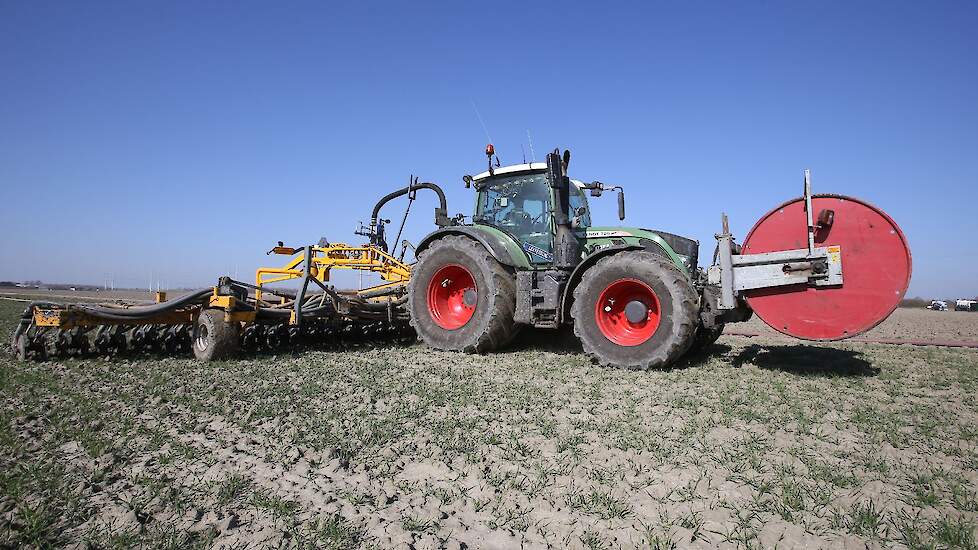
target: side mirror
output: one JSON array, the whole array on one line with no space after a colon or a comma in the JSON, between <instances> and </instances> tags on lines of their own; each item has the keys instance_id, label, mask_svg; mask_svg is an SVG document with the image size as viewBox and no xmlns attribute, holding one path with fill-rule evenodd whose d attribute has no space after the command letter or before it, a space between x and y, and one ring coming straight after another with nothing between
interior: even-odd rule
<instances>
[{"instance_id":1,"label":"side mirror","mask_svg":"<svg viewBox=\"0 0 978 550\"><path fill-rule=\"evenodd\" d=\"M470 188L472 183L473 179L471 175L464 175L462 179L465 185L465 188Z\"/></svg>"},{"instance_id":2,"label":"side mirror","mask_svg":"<svg viewBox=\"0 0 978 550\"><path fill-rule=\"evenodd\" d=\"M618 216L620 221L625 219L625 202L623 190L619 189L618 196Z\"/></svg>"}]
</instances>

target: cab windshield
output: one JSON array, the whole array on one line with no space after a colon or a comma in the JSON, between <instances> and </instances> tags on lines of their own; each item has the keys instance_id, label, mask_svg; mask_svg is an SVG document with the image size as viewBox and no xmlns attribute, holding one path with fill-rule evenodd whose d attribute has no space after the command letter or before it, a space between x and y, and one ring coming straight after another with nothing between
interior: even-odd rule
<instances>
[{"instance_id":1,"label":"cab windshield","mask_svg":"<svg viewBox=\"0 0 978 550\"><path fill-rule=\"evenodd\" d=\"M480 188L474 221L494 226L507 232L519 239L521 245L536 263L552 260L550 189L545 173L536 173L496 177L489 180Z\"/></svg>"}]
</instances>

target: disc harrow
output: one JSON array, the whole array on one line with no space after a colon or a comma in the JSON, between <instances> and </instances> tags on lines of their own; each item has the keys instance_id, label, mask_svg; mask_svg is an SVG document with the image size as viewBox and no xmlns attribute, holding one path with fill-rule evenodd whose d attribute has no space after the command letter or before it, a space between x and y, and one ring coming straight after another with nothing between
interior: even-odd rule
<instances>
[{"instance_id":1,"label":"disc harrow","mask_svg":"<svg viewBox=\"0 0 978 550\"><path fill-rule=\"evenodd\" d=\"M14 352L20 360L45 360L51 358L105 356L176 356L189 354L196 344L207 347L206 337L195 343L195 319L214 302L220 301L219 287L234 289L239 295L249 286L223 278L218 288L190 293L192 300L178 299L164 308L153 306L86 305L39 302L28 304L13 338ZM324 292L307 295L303 301L310 307L302 313L302 322L294 323L295 299L285 300L273 307L257 306L252 293L223 313L228 323L237 325L235 348L250 353L276 353L288 350L313 347L356 348L395 343L410 343L416 338L403 309L403 299L386 302L369 302L356 296Z\"/></svg>"}]
</instances>

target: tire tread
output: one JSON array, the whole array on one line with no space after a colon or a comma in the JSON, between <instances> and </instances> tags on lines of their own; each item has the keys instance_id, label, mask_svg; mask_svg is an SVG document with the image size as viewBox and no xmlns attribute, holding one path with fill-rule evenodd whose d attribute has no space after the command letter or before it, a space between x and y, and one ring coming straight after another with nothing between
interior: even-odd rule
<instances>
[{"instance_id":1,"label":"tire tread","mask_svg":"<svg viewBox=\"0 0 978 550\"><path fill-rule=\"evenodd\" d=\"M516 293L515 276L497 261L483 245L472 239L463 236L451 235L437 240L419 254L416 266L421 265L431 254L443 249L453 249L457 256L472 256L480 269L488 273L490 284L490 313L487 321L477 337L451 345L441 345L425 340L430 346L451 351L463 351L467 353L484 353L505 347L515 338L519 328L514 321ZM420 320L414 315L415 307L414 303L419 294L426 295L426 281L421 281L416 277L412 277L409 284L408 303L411 325L422 339L428 328L429 319Z\"/></svg>"},{"instance_id":2,"label":"tire tread","mask_svg":"<svg viewBox=\"0 0 978 550\"><path fill-rule=\"evenodd\" d=\"M574 321L574 333L579 338L585 352L603 366L616 366L636 370L645 370L667 366L680 358L693 344L694 337L698 324L698 301L697 294L686 276L669 260L659 255L648 252L636 252L626 251L603 258L585 272L580 282L574 290L571 314ZM603 271L615 268L625 268L633 266L636 262L651 265L667 288L672 289L674 309L673 314L679 320L676 334L649 356L624 365L616 363L613 358L605 356L598 347L593 344L584 329L584 320L593 301L587 296L593 296L596 290L592 288L598 275Z\"/></svg>"}]
</instances>

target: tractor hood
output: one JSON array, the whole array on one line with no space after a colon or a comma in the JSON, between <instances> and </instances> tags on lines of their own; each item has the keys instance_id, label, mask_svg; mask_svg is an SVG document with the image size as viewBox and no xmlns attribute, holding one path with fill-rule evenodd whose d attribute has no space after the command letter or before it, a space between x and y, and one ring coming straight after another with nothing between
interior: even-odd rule
<instances>
[{"instance_id":1,"label":"tractor hood","mask_svg":"<svg viewBox=\"0 0 978 550\"><path fill-rule=\"evenodd\" d=\"M696 271L698 258L698 241L666 232L643 228L625 227L610 227L594 226L578 232L578 236L584 239L583 253L587 256L611 246L639 245L645 248L650 248L670 258L677 266L691 274Z\"/></svg>"}]
</instances>

